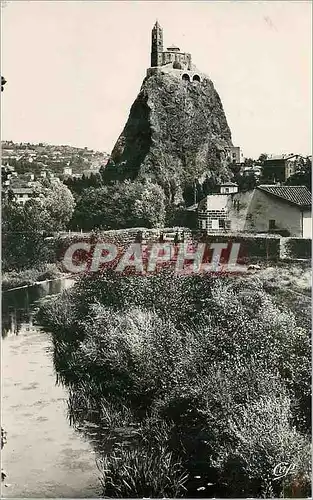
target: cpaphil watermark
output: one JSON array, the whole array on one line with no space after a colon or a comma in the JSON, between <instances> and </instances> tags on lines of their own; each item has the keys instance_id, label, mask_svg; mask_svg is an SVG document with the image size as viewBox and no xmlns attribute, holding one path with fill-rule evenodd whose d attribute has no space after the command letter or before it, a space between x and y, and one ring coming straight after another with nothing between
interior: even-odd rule
<instances>
[{"instance_id":1,"label":"cpaphil watermark","mask_svg":"<svg viewBox=\"0 0 313 500\"><path fill-rule=\"evenodd\" d=\"M66 250L63 257L63 264L65 271L73 273L87 273L96 272L109 268L121 273L128 273L144 275L157 273L165 267L171 267L178 274L240 274L246 272L247 268L239 258L241 250L240 244L232 242L226 243L217 242L208 244L202 243L173 243L169 242L144 244L138 243L133 243L123 248L113 243L102 241L91 242L87 241L80 241L71 244Z\"/></svg>"},{"instance_id":2,"label":"cpaphil watermark","mask_svg":"<svg viewBox=\"0 0 313 500\"><path fill-rule=\"evenodd\" d=\"M294 472L295 472L296 468L295 464L287 462L281 462L274 467L273 472L273 480L277 480L281 479Z\"/></svg>"}]
</instances>

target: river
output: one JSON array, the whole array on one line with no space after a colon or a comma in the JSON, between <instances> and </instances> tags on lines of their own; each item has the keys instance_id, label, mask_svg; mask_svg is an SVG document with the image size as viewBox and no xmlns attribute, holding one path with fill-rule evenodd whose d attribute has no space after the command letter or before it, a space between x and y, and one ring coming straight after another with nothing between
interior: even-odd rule
<instances>
[{"instance_id":1,"label":"river","mask_svg":"<svg viewBox=\"0 0 313 500\"><path fill-rule=\"evenodd\" d=\"M7 475L2 487L2 497L9 498L25 497L40 498L94 498L100 496L99 483L94 451L86 438L70 426L67 418L66 389L55 383L56 379L52 359L52 346L49 333L42 331L39 325L35 325L33 319L37 300L45 296L58 293L73 284L72 279L46 282L42 284L3 293L2 300L2 425L7 433L7 442L2 451L2 466Z\"/></svg>"}]
</instances>

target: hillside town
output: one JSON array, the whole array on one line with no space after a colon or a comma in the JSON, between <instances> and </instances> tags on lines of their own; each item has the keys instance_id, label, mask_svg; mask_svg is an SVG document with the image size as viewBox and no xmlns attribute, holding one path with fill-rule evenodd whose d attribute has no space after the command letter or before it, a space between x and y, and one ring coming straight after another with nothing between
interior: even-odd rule
<instances>
[{"instance_id":1,"label":"hillside town","mask_svg":"<svg viewBox=\"0 0 313 500\"><path fill-rule=\"evenodd\" d=\"M201 185L195 180L193 205L185 206L186 224L191 230L197 228L207 232L236 232L269 233L307 238L311 238L311 196L308 181L311 170L311 157L305 157L299 154L271 155L262 154L257 160L243 158L239 148L229 148L226 159L233 174L233 180L205 188L205 182ZM36 197L35 189L39 182L50 179L64 183L72 189L78 181L88 184L88 179L94 179L98 186L102 184L100 171L104 172L109 158L108 154L83 148L24 143L16 144L11 141L2 141L2 192L4 197L9 193L18 204L24 204L32 198ZM262 192L264 211L260 210L260 196ZM78 231L85 228L77 226ZM291 216L294 210L296 215Z\"/></svg>"},{"instance_id":2,"label":"hillside town","mask_svg":"<svg viewBox=\"0 0 313 500\"><path fill-rule=\"evenodd\" d=\"M104 109L118 110L129 82L124 73L135 70L141 39L152 34L145 53L151 56L148 67L138 60L143 81L131 105L110 152L81 147L3 140L1 146L3 390L1 440L2 457L1 482L7 498L299 498L311 498L311 349L312 159L304 142L294 141L282 131L284 148L249 130L250 123L242 118L244 134L235 142L214 79L220 84L211 50L222 51L220 32L204 29L201 41L193 43L209 73L196 66L192 54L174 45L164 46L164 32L158 19L150 26L138 21L137 2L124 2L122 10L115 2L73 2L67 12L67 2L29 2L39 17L46 3L54 16L43 16L54 28L45 40L54 57L55 32L62 51L55 51L57 61L67 56L68 40L74 38L81 8L81 26L90 36L79 36L68 51L75 60L75 71L64 72L61 96L75 89L81 118L92 109L89 127L78 131L58 120L56 137L81 137L75 144L93 143L95 116L101 144L104 122L115 133L115 122L104 118ZM195 29L177 15L189 4L196 24L213 15L215 2L168 2L164 8L168 24L194 38ZM259 29L240 16L235 22L253 49L268 40L269 19L262 1ZM255 93L250 117L260 115L254 81L247 76L255 70L249 52L240 65L248 69L244 87L228 85L220 93L234 92L236 105L239 94ZM119 86L102 107L102 89L114 81L114 66L123 68ZM221 30L239 61L243 49L231 32ZM119 21L130 3L132 8L123 28L116 31L110 15L113 10ZM95 74L85 76L83 67L88 69L94 51L97 64ZM302 137L304 126L289 120L289 130ZM124 57L124 44L135 39L130 61ZM231 2L235 7L251 14L251 2ZM235 26L234 16L227 4L225 26ZM47 100L52 96L39 74L39 86ZM15 20L24 25L23 8L17 5ZM289 57L288 49L273 36L273 44ZM10 75L1 81L4 95L10 87ZM252 157L244 157L244 146L259 153ZM101 38L101 65L95 50ZM63 14L66 18L66 37L62 39ZM260 86L266 86L268 75L261 74ZM76 54L79 61L80 82L76 77ZM106 18L107 13L112 31L103 28ZM139 9L152 9L154 19L154 1ZM232 70L227 66L224 75L226 81ZM237 120L245 115L238 105ZM275 64L275 57L269 52L266 56ZM172 3L173 20L167 10ZM269 121L266 109L262 118ZM86 108L79 99L88 101Z\"/></svg>"},{"instance_id":3,"label":"hillside town","mask_svg":"<svg viewBox=\"0 0 313 500\"><path fill-rule=\"evenodd\" d=\"M69 178L81 178L83 175L88 177L92 174L99 172L100 168L106 164L109 155L104 152L100 152L87 148L79 148L63 145L58 146L40 143L39 144L23 143L15 143L12 141L1 141L1 148L2 151L1 156L2 168L7 168L16 177L22 181L22 176L30 176L43 177L48 176L62 179Z\"/></svg>"}]
</instances>

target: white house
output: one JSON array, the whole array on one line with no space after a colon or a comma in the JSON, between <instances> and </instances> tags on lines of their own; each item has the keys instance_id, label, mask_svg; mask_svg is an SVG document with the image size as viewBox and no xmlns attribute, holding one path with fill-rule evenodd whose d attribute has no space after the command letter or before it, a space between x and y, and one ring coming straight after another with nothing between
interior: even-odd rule
<instances>
[{"instance_id":1,"label":"white house","mask_svg":"<svg viewBox=\"0 0 313 500\"><path fill-rule=\"evenodd\" d=\"M268 233L286 235L302 238L312 238L311 194L305 186L293 186L259 185L258 187L247 192L232 192L208 195L198 204L198 225L199 229L205 230L209 233L221 232L231 232Z\"/></svg>"},{"instance_id":2,"label":"white house","mask_svg":"<svg viewBox=\"0 0 313 500\"><path fill-rule=\"evenodd\" d=\"M238 186L236 183L230 182L225 183L221 184L220 189L220 193L222 194L226 194L237 193L238 191Z\"/></svg>"}]
</instances>

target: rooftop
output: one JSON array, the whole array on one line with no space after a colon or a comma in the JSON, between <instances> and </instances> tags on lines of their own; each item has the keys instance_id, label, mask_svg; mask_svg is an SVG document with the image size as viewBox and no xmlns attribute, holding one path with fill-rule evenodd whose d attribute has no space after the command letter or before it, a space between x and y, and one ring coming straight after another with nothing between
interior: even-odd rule
<instances>
[{"instance_id":1,"label":"rooftop","mask_svg":"<svg viewBox=\"0 0 313 500\"><path fill-rule=\"evenodd\" d=\"M187 211L196 211L198 207L198 203L196 204L195 204L186 208Z\"/></svg>"},{"instance_id":2,"label":"rooftop","mask_svg":"<svg viewBox=\"0 0 313 500\"><path fill-rule=\"evenodd\" d=\"M291 153L289 154L271 155L268 156L265 160L265 161L280 160L286 160L291 158L301 156L296 154Z\"/></svg>"},{"instance_id":3,"label":"rooftop","mask_svg":"<svg viewBox=\"0 0 313 500\"><path fill-rule=\"evenodd\" d=\"M169 46L171 47L167 47L167 51L180 51L180 48L174 45Z\"/></svg>"},{"instance_id":4,"label":"rooftop","mask_svg":"<svg viewBox=\"0 0 313 500\"><path fill-rule=\"evenodd\" d=\"M12 187L12 189L13 193L18 194L31 194L33 193L33 189L31 188L16 187Z\"/></svg>"},{"instance_id":5,"label":"rooftop","mask_svg":"<svg viewBox=\"0 0 313 500\"><path fill-rule=\"evenodd\" d=\"M289 203L302 207L311 206L312 202L312 196L308 189L304 186L284 186L264 185L260 185L256 188L266 193L281 199Z\"/></svg>"}]
</instances>

